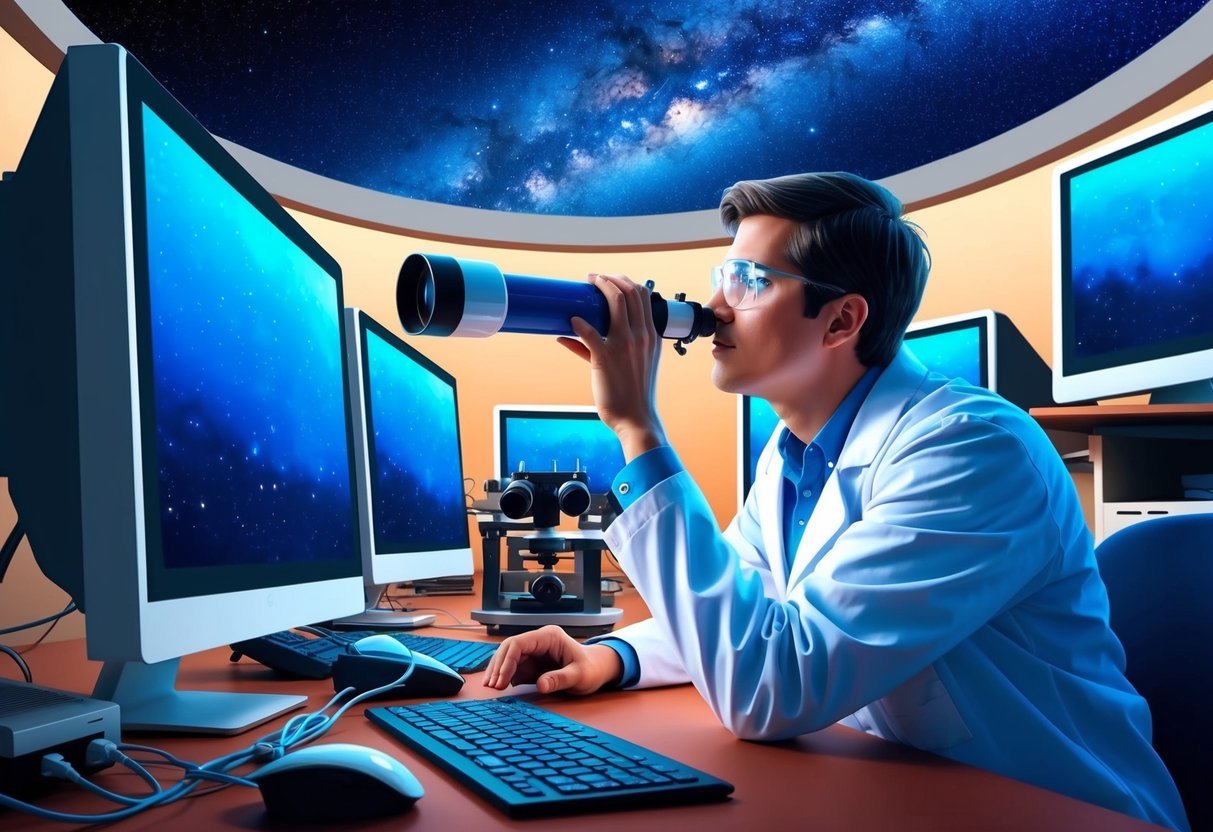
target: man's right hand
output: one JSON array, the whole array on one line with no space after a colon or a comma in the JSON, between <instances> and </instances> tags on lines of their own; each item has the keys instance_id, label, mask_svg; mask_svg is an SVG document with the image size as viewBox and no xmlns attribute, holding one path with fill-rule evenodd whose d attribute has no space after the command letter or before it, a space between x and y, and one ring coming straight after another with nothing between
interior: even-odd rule
<instances>
[{"instance_id":1,"label":"man's right hand","mask_svg":"<svg viewBox=\"0 0 1213 832\"><path fill-rule=\"evenodd\" d=\"M545 694L561 691L582 695L592 693L619 679L623 671L622 662L615 650L603 645L582 645L557 626L549 625L539 629L508 638L503 642L488 664L483 683L487 687L503 690L509 685L536 684L538 691Z\"/></svg>"}]
</instances>

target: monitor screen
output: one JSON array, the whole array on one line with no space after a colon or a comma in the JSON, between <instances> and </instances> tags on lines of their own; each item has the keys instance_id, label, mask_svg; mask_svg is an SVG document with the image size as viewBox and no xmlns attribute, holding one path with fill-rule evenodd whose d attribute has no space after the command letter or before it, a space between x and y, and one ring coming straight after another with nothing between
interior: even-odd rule
<instances>
[{"instance_id":1,"label":"monitor screen","mask_svg":"<svg viewBox=\"0 0 1213 832\"><path fill-rule=\"evenodd\" d=\"M765 399L743 395L739 399L739 505L743 504L755 479L758 458L774 432L779 422L779 417Z\"/></svg>"},{"instance_id":2,"label":"monitor screen","mask_svg":"<svg viewBox=\"0 0 1213 832\"><path fill-rule=\"evenodd\" d=\"M911 326L907 331L904 342L907 349L928 368L950 378L960 378L975 386L990 387L990 378L988 357L989 319L985 314L925 322Z\"/></svg>"},{"instance_id":3,"label":"monitor screen","mask_svg":"<svg viewBox=\"0 0 1213 832\"><path fill-rule=\"evenodd\" d=\"M359 464L359 492L365 507L362 513L364 554L376 585L453 574L470 574L472 564L463 479L456 379L360 310L346 310L351 349L351 385L360 385L353 393Z\"/></svg>"},{"instance_id":4,"label":"monitor screen","mask_svg":"<svg viewBox=\"0 0 1213 832\"><path fill-rule=\"evenodd\" d=\"M94 694L120 703L125 728L234 733L303 703L306 698L174 691L175 659L188 653L355 612L364 605L343 333L340 267L135 59L118 45L70 47L19 164L0 195L2 363L11 394L0 458L38 565L85 610L88 657L106 662Z\"/></svg>"},{"instance_id":5,"label":"monitor screen","mask_svg":"<svg viewBox=\"0 0 1213 832\"><path fill-rule=\"evenodd\" d=\"M587 473L590 491L595 494L608 494L616 474L625 466L622 449L615 433L601 421L593 407L526 405L500 405L494 409L494 440L497 478L506 480L516 471L546 472L555 470L563 472L577 470L577 466Z\"/></svg>"},{"instance_id":6,"label":"monitor screen","mask_svg":"<svg viewBox=\"0 0 1213 832\"><path fill-rule=\"evenodd\" d=\"M1213 102L1061 165L1055 171L1055 346L1054 383L1058 401L1110 396L1195 382L1207 393L1213 365Z\"/></svg>"}]
</instances>

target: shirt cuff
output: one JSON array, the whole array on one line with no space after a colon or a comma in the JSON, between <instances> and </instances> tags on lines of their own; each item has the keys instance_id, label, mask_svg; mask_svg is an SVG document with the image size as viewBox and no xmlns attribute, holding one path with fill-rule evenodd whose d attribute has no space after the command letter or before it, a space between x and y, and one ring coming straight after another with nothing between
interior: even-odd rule
<instances>
[{"instance_id":1,"label":"shirt cuff","mask_svg":"<svg viewBox=\"0 0 1213 832\"><path fill-rule=\"evenodd\" d=\"M638 683L640 678L640 668L638 656L634 648L627 642L618 638L607 637L592 642L609 647L619 655L623 666L623 671L615 687L622 688L632 687Z\"/></svg>"},{"instance_id":2,"label":"shirt cuff","mask_svg":"<svg viewBox=\"0 0 1213 832\"><path fill-rule=\"evenodd\" d=\"M672 447L668 445L661 445L639 455L621 469L612 483L612 494L621 512L662 481L682 471L683 467Z\"/></svg>"}]
</instances>

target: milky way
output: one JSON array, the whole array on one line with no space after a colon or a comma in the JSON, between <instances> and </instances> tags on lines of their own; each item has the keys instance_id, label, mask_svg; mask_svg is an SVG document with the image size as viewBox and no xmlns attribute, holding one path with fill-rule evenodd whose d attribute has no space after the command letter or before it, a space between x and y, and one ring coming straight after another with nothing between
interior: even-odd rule
<instances>
[{"instance_id":1,"label":"milky way","mask_svg":"<svg viewBox=\"0 0 1213 832\"><path fill-rule=\"evenodd\" d=\"M68 0L67 4L100 38L125 44L213 133L283 161L338 180L417 199L516 212L602 216L660 213L715 208L722 189L735 181L805 170L847 169L876 179L916 167L991 138L1069 99L1141 54L1204 5L1203 0L1098 0L1076 3L1029 0L848 0L834 1L714 0L683 5L668 2L352 3L271 1L255 3Z\"/></svg>"}]
</instances>

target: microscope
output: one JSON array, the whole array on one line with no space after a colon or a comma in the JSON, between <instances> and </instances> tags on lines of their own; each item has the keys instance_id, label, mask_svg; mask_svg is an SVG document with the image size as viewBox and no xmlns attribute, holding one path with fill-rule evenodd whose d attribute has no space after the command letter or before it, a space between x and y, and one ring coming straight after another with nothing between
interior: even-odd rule
<instances>
[{"instance_id":1,"label":"microscope","mask_svg":"<svg viewBox=\"0 0 1213 832\"><path fill-rule=\"evenodd\" d=\"M604 495L593 495L588 488L588 475L578 466L575 472L515 472L503 487L491 479L486 485L486 500L475 502L482 541L483 565L482 608L471 612L472 619L484 624L490 634L512 635L554 623L576 637L599 635L610 631L623 615L609 597L604 603L601 588L601 559L606 547L601 532L614 516ZM557 530L561 513L579 519L577 531ZM554 570L559 560L573 560L573 572ZM507 559L504 569L501 563L501 540L506 539Z\"/></svg>"}]
</instances>

